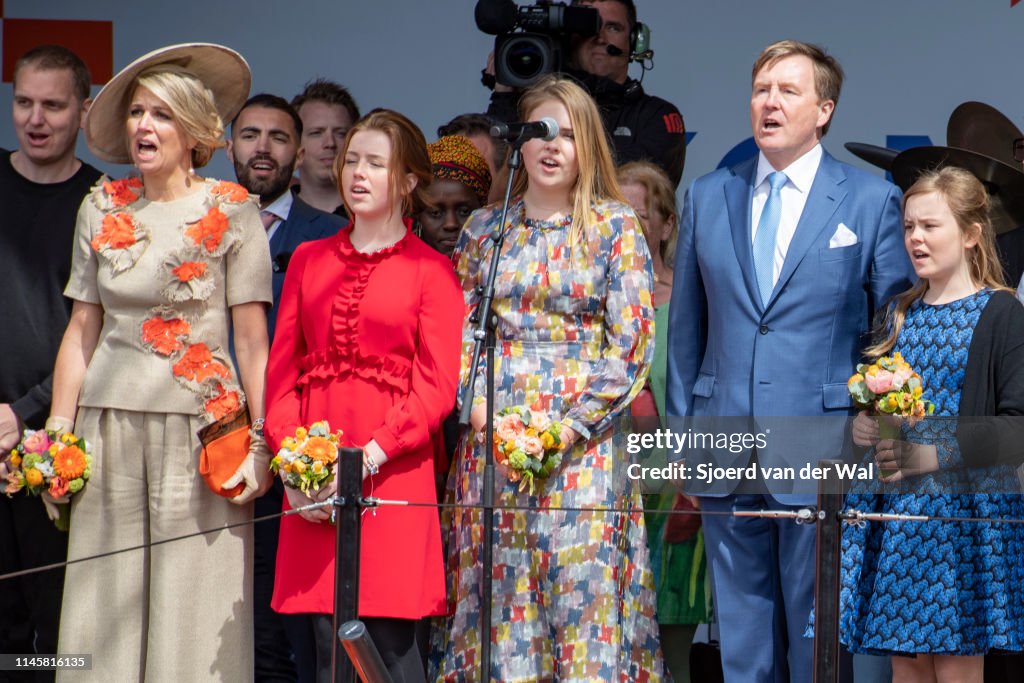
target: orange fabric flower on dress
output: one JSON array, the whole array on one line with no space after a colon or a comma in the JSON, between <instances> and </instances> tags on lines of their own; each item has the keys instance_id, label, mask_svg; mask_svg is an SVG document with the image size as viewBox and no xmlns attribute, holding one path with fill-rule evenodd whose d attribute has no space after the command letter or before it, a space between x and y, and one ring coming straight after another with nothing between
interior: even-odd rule
<instances>
[{"instance_id":1,"label":"orange fabric flower on dress","mask_svg":"<svg viewBox=\"0 0 1024 683\"><path fill-rule=\"evenodd\" d=\"M211 253L215 251L220 245L224 234L230 226L227 216L216 207L212 207L204 217L189 226L185 232L196 246L201 246Z\"/></svg>"},{"instance_id":2,"label":"orange fabric flower on dress","mask_svg":"<svg viewBox=\"0 0 1024 683\"><path fill-rule=\"evenodd\" d=\"M225 391L223 385L218 384L218 394L204 403L204 408L215 420L219 420L225 416L233 413L239 410L241 406L238 392L234 391Z\"/></svg>"},{"instance_id":3,"label":"orange fabric flower on dress","mask_svg":"<svg viewBox=\"0 0 1024 683\"><path fill-rule=\"evenodd\" d=\"M81 477L84 474L87 464L85 453L77 446L69 445L60 449L53 460L54 471L62 478L68 481Z\"/></svg>"},{"instance_id":4,"label":"orange fabric flower on dress","mask_svg":"<svg viewBox=\"0 0 1024 683\"><path fill-rule=\"evenodd\" d=\"M212 377L218 377L226 378L230 377L230 372L227 366L213 359L212 353L203 342L189 346L180 360L174 364L172 370L174 375L188 380L192 380L200 383Z\"/></svg>"},{"instance_id":5,"label":"orange fabric flower on dress","mask_svg":"<svg viewBox=\"0 0 1024 683\"><path fill-rule=\"evenodd\" d=\"M103 190L111 198L112 204L116 207L122 207L132 203L140 196L143 184L140 178L136 177L130 177L113 181L107 181L103 183Z\"/></svg>"},{"instance_id":6,"label":"orange fabric flower on dress","mask_svg":"<svg viewBox=\"0 0 1024 683\"><path fill-rule=\"evenodd\" d=\"M142 323L142 338L144 343L148 344L159 354L167 356L180 349L184 346L179 337L187 336L190 332L190 326L188 322L179 318L166 319L159 316L155 316Z\"/></svg>"},{"instance_id":7,"label":"orange fabric flower on dress","mask_svg":"<svg viewBox=\"0 0 1024 683\"><path fill-rule=\"evenodd\" d=\"M112 214L108 214L104 216L100 231L91 242L92 248L97 251L106 246L112 249L124 249L134 245L137 241L135 236L136 226L134 219L129 213L120 212Z\"/></svg>"},{"instance_id":8,"label":"orange fabric flower on dress","mask_svg":"<svg viewBox=\"0 0 1024 683\"><path fill-rule=\"evenodd\" d=\"M213 186L211 192L225 201L233 203L238 203L246 200L249 196L248 190L239 184L228 181L220 181Z\"/></svg>"},{"instance_id":9,"label":"orange fabric flower on dress","mask_svg":"<svg viewBox=\"0 0 1024 683\"><path fill-rule=\"evenodd\" d=\"M197 277L201 277L205 274L207 266L206 262L196 261L184 262L179 266L172 269L172 273L182 282L187 282Z\"/></svg>"}]
</instances>

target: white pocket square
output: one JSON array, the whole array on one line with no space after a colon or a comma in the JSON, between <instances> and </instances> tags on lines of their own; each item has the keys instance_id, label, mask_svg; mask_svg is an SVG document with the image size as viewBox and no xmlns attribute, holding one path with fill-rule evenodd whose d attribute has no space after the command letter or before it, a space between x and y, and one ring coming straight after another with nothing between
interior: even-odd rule
<instances>
[{"instance_id":1,"label":"white pocket square","mask_svg":"<svg viewBox=\"0 0 1024 683\"><path fill-rule=\"evenodd\" d=\"M830 240L829 245L830 249L852 246L858 243L857 235L853 232L844 224L840 223Z\"/></svg>"}]
</instances>

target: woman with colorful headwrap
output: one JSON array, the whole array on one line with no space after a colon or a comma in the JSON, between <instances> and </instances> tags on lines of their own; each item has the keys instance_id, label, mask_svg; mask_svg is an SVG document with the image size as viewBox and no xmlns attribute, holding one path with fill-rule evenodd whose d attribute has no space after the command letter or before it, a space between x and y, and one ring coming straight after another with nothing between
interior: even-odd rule
<instances>
[{"instance_id":1,"label":"woman with colorful headwrap","mask_svg":"<svg viewBox=\"0 0 1024 683\"><path fill-rule=\"evenodd\" d=\"M447 256L451 256L462 228L472 212L485 204L491 184L491 176L487 162L467 137L451 135L444 136L428 146L433 170L433 181L429 187L428 194L433 205L420 212L417 219L421 237L430 247Z\"/></svg>"},{"instance_id":2,"label":"woman with colorful headwrap","mask_svg":"<svg viewBox=\"0 0 1024 683\"><path fill-rule=\"evenodd\" d=\"M471 213L486 204L491 184L491 176L487 161L467 137L459 135L445 135L427 146L431 160L433 180L426 192L431 204L418 213L416 225L420 236L430 247L450 258L461 231ZM443 490L443 482L455 450L458 435L457 412L453 412L442 424L445 459L436 463L439 495Z\"/></svg>"}]
</instances>

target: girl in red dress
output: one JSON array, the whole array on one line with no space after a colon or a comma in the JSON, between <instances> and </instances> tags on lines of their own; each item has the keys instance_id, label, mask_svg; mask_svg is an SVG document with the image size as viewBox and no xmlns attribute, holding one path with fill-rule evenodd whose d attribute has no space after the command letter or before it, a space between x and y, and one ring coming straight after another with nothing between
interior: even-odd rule
<instances>
[{"instance_id":1,"label":"girl in red dress","mask_svg":"<svg viewBox=\"0 0 1024 683\"><path fill-rule=\"evenodd\" d=\"M450 261L413 235L408 217L421 211L432 168L422 133L406 116L387 110L375 110L354 124L334 165L340 189L353 224L332 237L305 243L295 251L287 271L268 368L266 434L273 450L298 427L327 419L332 429L344 429L346 443L363 449L363 495L435 504L434 455L440 444L440 424L453 406L458 375L464 301ZM421 617L444 614L445 600L441 539L437 511L429 507L383 507L363 515L358 610L395 680L424 681L414 626ZM297 653L301 669L329 681L334 593L335 531L324 508L283 518L272 607L302 624L316 650ZM299 490L286 487L285 510L306 505L312 500ZM334 484L312 495L322 501L335 492Z\"/></svg>"}]
</instances>

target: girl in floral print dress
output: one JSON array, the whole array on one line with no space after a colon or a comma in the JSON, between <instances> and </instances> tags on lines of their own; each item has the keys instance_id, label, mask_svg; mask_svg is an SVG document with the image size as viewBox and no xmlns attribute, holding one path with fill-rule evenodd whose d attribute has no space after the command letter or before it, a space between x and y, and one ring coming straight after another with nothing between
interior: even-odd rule
<instances>
[{"instance_id":1,"label":"girl in floral print dress","mask_svg":"<svg viewBox=\"0 0 1024 683\"><path fill-rule=\"evenodd\" d=\"M89 485L73 498L69 560L140 546L133 551L68 566L59 637L59 651L92 653L92 670L64 673L73 681L234 681L252 679L252 555L251 500L269 487L269 452L261 436L252 432L249 457L216 496L198 473L200 445L196 430L247 405L253 419L262 418L267 344L265 305L272 300L269 249L255 201L237 184L204 179L194 174L222 143L223 122L235 113L248 94L249 70L238 54L220 46L195 44L162 49L139 59L116 76L97 97L86 126L91 152L108 162L134 163L142 177L100 183L84 201L79 212L71 276L65 294L75 302L56 362L50 429L73 430L92 444L94 460ZM147 545L210 529L222 530L160 545ZM230 329L239 369L228 351ZM195 72L178 66L183 60L192 64Z\"/></svg>"},{"instance_id":2,"label":"girl in floral print dress","mask_svg":"<svg viewBox=\"0 0 1024 683\"><path fill-rule=\"evenodd\" d=\"M459 504L450 514L448 560L450 614L444 628L435 632L433 662L437 681L478 680L481 634L492 639L490 676L505 683L545 681L659 681L663 671L655 613L655 594L649 565L639 492L625 475L624 443L613 446L616 421L645 383L653 351L652 274L648 250L632 209L624 205L599 115L590 97L573 82L551 76L535 86L521 98L523 120L553 117L561 131L553 141L531 140L522 147L525 173L517 178L498 269L494 309L498 318L494 405L486 405L483 368L475 379L473 436L457 456L449 485L448 502ZM511 406L530 406L563 423L564 455L560 466L530 494L498 470L494 540L493 629L481 626L481 550L482 516L479 508L484 457L481 439L487 413ZM488 237L500 219L500 206L476 211L463 231L455 255L469 314L475 309L493 247ZM464 323L464 376L472 343L472 323ZM636 512L590 511L586 508L631 509Z\"/></svg>"}]
</instances>

